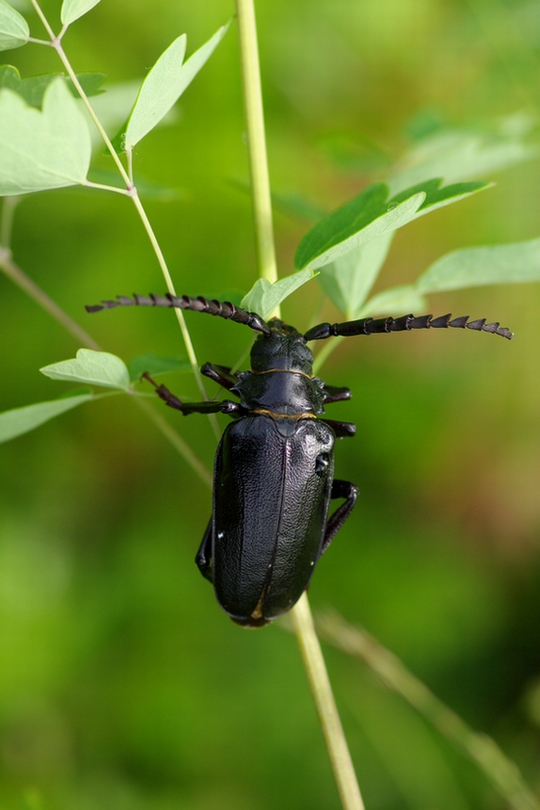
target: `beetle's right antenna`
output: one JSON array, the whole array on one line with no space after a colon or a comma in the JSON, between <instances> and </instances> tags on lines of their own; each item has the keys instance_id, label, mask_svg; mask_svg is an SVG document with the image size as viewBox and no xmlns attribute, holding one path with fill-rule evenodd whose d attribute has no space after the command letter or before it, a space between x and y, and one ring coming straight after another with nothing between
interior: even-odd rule
<instances>
[{"instance_id":1,"label":"beetle's right antenna","mask_svg":"<svg viewBox=\"0 0 540 810\"><path fill-rule=\"evenodd\" d=\"M132 298L124 296L118 296L116 300L104 300L100 305L86 306L86 310L91 313L122 306L147 306L176 308L206 313L246 325L253 329L269 336L271 331L268 325L257 313L249 312L228 302L220 302L216 300L209 300L203 297L192 298L186 295L179 297L168 294L164 296L152 294L148 297L134 294Z\"/></svg>"},{"instance_id":2,"label":"beetle's right antenna","mask_svg":"<svg viewBox=\"0 0 540 810\"><path fill-rule=\"evenodd\" d=\"M435 318L431 315L416 317L411 314L395 319L390 317L377 319L367 318L335 324L323 323L316 326L304 334L305 341L324 339L334 336L345 336L368 335L379 333L388 333L398 331L408 331L416 329L443 328L464 328L496 334L511 340L514 336L510 330L504 327L500 327L499 323L486 323L486 319L481 319L469 321L468 316L454 318L449 314Z\"/></svg>"}]
</instances>

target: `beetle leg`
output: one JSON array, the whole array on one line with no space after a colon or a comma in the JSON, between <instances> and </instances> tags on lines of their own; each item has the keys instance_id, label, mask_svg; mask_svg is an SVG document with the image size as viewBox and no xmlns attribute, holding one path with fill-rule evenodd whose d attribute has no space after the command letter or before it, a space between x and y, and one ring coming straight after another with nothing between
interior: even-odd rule
<instances>
[{"instance_id":1,"label":"beetle leg","mask_svg":"<svg viewBox=\"0 0 540 810\"><path fill-rule=\"evenodd\" d=\"M169 391L167 387L163 385L158 385L146 371L140 376L147 380L155 387L157 395L170 407L178 410L185 416L194 413L210 414L219 412L231 415L235 415L239 412L245 412L243 406L231 400L224 400L220 402L209 401L184 403Z\"/></svg>"},{"instance_id":2,"label":"beetle leg","mask_svg":"<svg viewBox=\"0 0 540 810\"><path fill-rule=\"evenodd\" d=\"M213 583L211 551L212 531L212 517L210 519L195 559L196 564L204 578Z\"/></svg>"},{"instance_id":3,"label":"beetle leg","mask_svg":"<svg viewBox=\"0 0 540 810\"><path fill-rule=\"evenodd\" d=\"M211 363L205 363L201 369L201 373L216 382L221 386L229 390L240 381L237 374L231 373L231 368Z\"/></svg>"},{"instance_id":4,"label":"beetle leg","mask_svg":"<svg viewBox=\"0 0 540 810\"><path fill-rule=\"evenodd\" d=\"M321 555L327 549L335 535L348 517L354 506L358 495L358 488L350 482L338 479L334 479L331 492L331 499L340 498L346 498L345 502L332 514L328 520L326 530L321 549Z\"/></svg>"},{"instance_id":5,"label":"beetle leg","mask_svg":"<svg viewBox=\"0 0 540 810\"><path fill-rule=\"evenodd\" d=\"M329 426L333 430L336 435L336 438L340 438L353 437L356 432L356 424L349 422L345 422L321 418L320 420ZM340 496L331 496L335 498Z\"/></svg>"},{"instance_id":6,"label":"beetle leg","mask_svg":"<svg viewBox=\"0 0 540 810\"><path fill-rule=\"evenodd\" d=\"M323 390L325 397L322 404L327 404L339 401L348 400L350 399L352 395L350 389L346 387L338 387L325 384Z\"/></svg>"}]
</instances>

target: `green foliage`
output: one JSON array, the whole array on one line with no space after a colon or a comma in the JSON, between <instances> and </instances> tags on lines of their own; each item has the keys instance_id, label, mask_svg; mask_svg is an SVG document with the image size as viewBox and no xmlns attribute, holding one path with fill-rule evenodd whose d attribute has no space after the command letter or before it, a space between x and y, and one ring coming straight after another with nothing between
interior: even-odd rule
<instances>
[{"instance_id":1,"label":"green foliage","mask_svg":"<svg viewBox=\"0 0 540 810\"><path fill-rule=\"evenodd\" d=\"M0 414L0 442L5 442L34 429L53 418L62 414L84 403L89 401L94 397L90 394L86 394L38 403L6 411Z\"/></svg>"},{"instance_id":2,"label":"green foliage","mask_svg":"<svg viewBox=\"0 0 540 810\"><path fill-rule=\"evenodd\" d=\"M64 0L61 10L61 20L64 25L68 25L81 17L97 5L100 0Z\"/></svg>"},{"instance_id":3,"label":"green foliage","mask_svg":"<svg viewBox=\"0 0 540 810\"><path fill-rule=\"evenodd\" d=\"M153 376L157 376L168 372L177 371L190 371L191 367L189 362L186 357L180 356L160 356L153 353L148 353L132 359L128 364L129 376L131 383L137 382L143 373L147 372Z\"/></svg>"},{"instance_id":4,"label":"green foliage","mask_svg":"<svg viewBox=\"0 0 540 810\"><path fill-rule=\"evenodd\" d=\"M26 44L29 37L29 28L25 19L7 3L3 0L0 0L0 50L6 50L18 48Z\"/></svg>"},{"instance_id":5,"label":"green foliage","mask_svg":"<svg viewBox=\"0 0 540 810\"><path fill-rule=\"evenodd\" d=\"M540 282L540 238L517 243L469 248L453 251L434 262L417 280L416 289L422 293L438 292L494 284Z\"/></svg>"},{"instance_id":6,"label":"green foliage","mask_svg":"<svg viewBox=\"0 0 540 810\"><path fill-rule=\"evenodd\" d=\"M129 151L163 119L210 57L228 30L228 25L222 27L182 65L186 48L186 34L179 36L160 57L150 71L141 87L136 101L125 128L115 140L121 144L121 151Z\"/></svg>"},{"instance_id":7,"label":"green foliage","mask_svg":"<svg viewBox=\"0 0 540 810\"><path fill-rule=\"evenodd\" d=\"M30 107L18 94L8 89L0 89L0 118L2 125L0 132L0 195L15 195L78 184L85 182L91 155L91 144L87 124L77 104L61 78L56 78L45 90L42 112Z\"/></svg>"},{"instance_id":8,"label":"green foliage","mask_svg":"<svg viewBox=\"0 0 540 810\"><path fill-rule=\"evenodd\" d=\"M112 354L105 352L99 352L87 349L79 349L76 358L49 365L40 369L41 373L52 379L95 385L115 389L128 390L130 383L130 377L128 369L121 359Z\"/></svg>"},{"instance_id":9,"label":"green foliage","mask_svg":"<svg viewBox=\"0 0 540 810\"><path fill-rule=\"evenodd\" d=\"M21 809L21 791L39 785L23 807L153 808L188 806L329 808L333 802L310 705L292 641L276 627L243 635L220 615L192 566L192 540L202 533L210 503L181 462L165 451L124 399L125 408L96 408L84 431L35 435L35 454L20 458L20 443L4 446L0 488L0 640L6 659L0 676L2 807ZM362 486L357 511L327 555L312 593L315 603L330 602L376 631L441 693L449 690L475 725L494 731L536 779L529 747L538 731L538 714L529 716L521 693L536 683L534 665L539 590L533 562L536 493L534 328L524 314L520 328L533 336L512 348L512 366L498 363L499 354L469 352L426 355L376 349L374 362L350 344L348 369L328 381L350 385L355 395L344 418L357 419L361 439L340 444L335 468ZM355 200L343 207L354 221L331 222L322 244L315 240L305 268L273 285L258 282L242 303L266 316L320 268L319 284L347 318L427 311L426 293L539 278L539 240L455 251L434 262L417 282L371 293L397 228L437 207L460 199L459 184L531 159L538 151L522 141L532 128L530 117L519 113L484 131L447 129L416 142L389 172L388 191L367 185L364 211ZM303 136L290 142L291 121L314 142L335 126L336 99L349 98L351 129L358 126L358 88L331 52L330 26L341 50L345 25L350 49L366 31L360 58L369 66L374 92L361 96L365 126L395 133L397 116L433 91L411 62L410 38L402 35L412 8L399 2L358 7L363 22L354 33L355 9L314 3L308 27L298 4L284 4L278 16L260 1L269 27L262 46L269 56L286 29L329 44L328 54L314 47L325 81L308 72L310 48L294 48L292 72L276 50L267 67L267 81L293 98L310 87L301 104L284 104L276 91L267 97L272 162L290 184L323 189L321 205L308 204L298 192L275 191L274 204L310 221L324 218L325 200L344 193L342 179L330 176ZM239 79L234 59L182 122L182 162L177 140L163 138L163 150L143 167L172 189L180 183L205 216L190 215L181 201L159 224L183 292L219 295L227 286L250 287L250 220L247 205L231 206L227 178L247 173L238 106L227 99L213 125L216 100ZM485 784L449 753L425 723L401 710L363 671L336 657L333 663L360 731L353 738L353 757L373 803L451 810L495 804ZM122 291L127 267L135 289L157 289L157 273L140 247L126 199L73 195L70 190L21 206L13 245L1 245L39 269L45 287L64 291L62 272L69 269L65 300L76 309L94 284L97 297ZM64 80L45 75L22 79L9 65L0 72L0 180L7 194L85 183L87 164L81 122L57 88L57 123L12 101L15 92L36 108ZM145 369L154 375L187 368L184 358L143 354L126 365L113 355L82 350L75 359L45 367L49 377L105 387L107 394L81 394L0 413L0 440L7 441L82 403L126 392ZM25 330L5 351L4 391L27 397L24 366L72 354L68 335L64 353L33 318L33 308L13 298L5 329L21 322ZM514 174L513 205L493 203L488 226L455 213L468 245L512 238L515 225L536 235L534 166L528 181ZM136 133L150 130L173 96L158 60L154 98L145 81L132 116ZM111 87L91 102L108 131L117 131L134 105L138 86ZM132 7L127 29L123 4L101 4L126 31L109 61L121 71L141 71L140 55L128 40L141 11ZM157 346L171 336L142 315L133 327L111 317L107 341ZM204 359L231 364L244 347L232 328L221 346L210 326L197 324L197 353ZM392 277L448 249L441 226L421 232L420 243L392 264ZM388 161L390 150L370 147L340 163L369 183ZM173 442L176 425L208 463L213 451L203 420L178 420L164 409ZM20 47L29 35L26 23L0 0L0 47ZM456 39L440 47L443 29L424 45L438 80L450 74ZM403 53L410 96L373 102ZM92 167L92 181L116 185L102 142ZM71 23L96 3L77 0L62 4L62 22ZM501 90L501 70L491 90L498 109L512 108L516 93ZM280 256L297 240L296 221L288 233L276 217ZM283 317L307 317L308 289ZM8 131L24 150L20 163L6 148ZM450 100L464 82L461 50ZM158 199L160 188L137 181L137 192ZM170 41L170 14L152 28ZM448 8L436 1L425 30ZM207 24L202 4L190 4L190 14ZM75 171L63 164L71 148L78 154ZM208 728L212 731L212 772L208 775ZM255 716L261 745L250 746ZM454 6L454 24L459 32L463 9ZM382 40L373 15L385 20ZM484 186L460 186L467 195ZM517 595L509 604L504 587Z\"/></svg>"},{"instance_id":10,"label":"green foliage","mask_svg":"<svg viewBox=\"0 0 540 810\"><path fill-rule=\"evenodd\" d=\"M44 74L21 79L18 69L10 65L0 65L0 88L4 87L13 90L23 97L31 107L41 108L45 91L58 74ZM85 73L76 75L78 80L86 94L90 97L102 92L101 88L106 78L106 74L98 73ZM64 80L74 97L78 98L79 94L69 78Z\"/></svg>"},{"instance_id":11,"label":"green foliage","mask_svg":"<svg viewBox=\"0 0 540 810\"><path fill-rule=\"evenodd\" d=\"M290 275L272 284L265 279L258 279L252 288L241 301L241 306L249 311L255 312L261 315L264 319L268 318L277 307L290 295L297 289L316 276L311 269L306 269Z\"/></svg>"},{"instance_id":12,"label":"green foliage","mask_svg":"<svg viewBox=\"0 0 540 810\"><path fill-rule=\"evenodd\" d=\"M352 319L358 316L367 297L385 261L393 236L391 231L380 237L373 239L341 256L321 269L319 281L323 289L339 310Z\"/></svg>"},{"instance_id":13,"label":"green foliage","mask_svg":"<svg viewBox=\"0 0 540 810\"><path fill-rule=\"evenodd\" d=\"M420 183L400 193L389 199L389 187L382 183L372 184L353 199L316 224L301 241L295 256L295 266L299 269L308 267L315 269L330 263L351 250L397 229L423 215L489 187L489 183L462 183L440 188L442 179L432 179Z\"/></svg>"}]
</instances>

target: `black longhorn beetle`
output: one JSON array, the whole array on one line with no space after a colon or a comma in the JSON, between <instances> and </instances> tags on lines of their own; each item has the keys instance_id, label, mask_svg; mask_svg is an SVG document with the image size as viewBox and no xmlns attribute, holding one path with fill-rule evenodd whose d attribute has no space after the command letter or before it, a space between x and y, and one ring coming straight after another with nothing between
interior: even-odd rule
<instances>
[{"instance_id":1,"label":"black longhorn beetle","mask_svg":"<svg viewBox=\"0 0 540 810\"><path fill-rule=\"evenodd\" d=\"M185 415L223 412L236 420L225 429L215 456L212 516L195 559L203 576L213 583L218 603L234 622L247 627L261 627L291 609L307 588L317 562L353 509L359 491L353 483L334 478L334 439L354 436L357 427L352 423L321 418L327 404L351 398L350 389L328 385L312 373L313 356L306 342L337 336L350 336L434 328L465 328L493 333L512 340L513 334L498 324L447 315L433 319L431 315L376 319L366 318L337 324L321 323L303 334L275 317L267 323L258 315L227 302L169 295L123 297L85 308L90 312L131 305L181 308L206 313L243 324L259 333L251 351L251 371L234 372L228 367L206 363L200 371L239 398L239 402L231 400L183 403L163 385L157 385L147 373L143 374L166 404ZM329 504L334 498L345 501L329 516Z\"/></svg>"}]
</instances>

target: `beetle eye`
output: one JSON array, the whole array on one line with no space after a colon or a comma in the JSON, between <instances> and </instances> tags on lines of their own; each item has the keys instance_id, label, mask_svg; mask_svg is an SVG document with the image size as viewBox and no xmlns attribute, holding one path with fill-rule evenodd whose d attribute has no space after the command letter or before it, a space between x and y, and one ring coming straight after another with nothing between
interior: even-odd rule
<instances>
[{"instance_id":1,"label":"beetle eye","mask_svg":"<svg viewBox=\"0 0 540 810\"><path fill-rule=\"evenodd\" d=\"M329 457L327 453L323 453L316 456L315 467L315 472L320 475L324 473L327 469L329 465Z\"/></svg>"}]
</instances>

